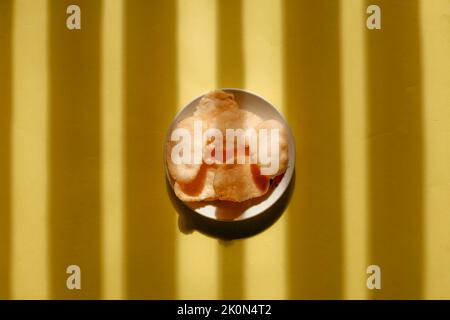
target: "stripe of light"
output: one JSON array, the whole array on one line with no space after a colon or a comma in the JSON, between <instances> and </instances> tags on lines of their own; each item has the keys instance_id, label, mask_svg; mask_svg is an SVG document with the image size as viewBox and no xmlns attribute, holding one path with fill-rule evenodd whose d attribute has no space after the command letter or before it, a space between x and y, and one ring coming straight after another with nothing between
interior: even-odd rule
<instances>
[{"instance_id":1,"label":"stripe of light","mask_svg":"<svg viewBox=\"0 0 450 320\"><path fill-rule=\"evenodd\" d=\"M179 102L177 107L181 108L196 96L215 88L216 80L216 1L208 0L177 0L178 25L177 32L178 36L177 45L177 59L179 76L178 91ZM218 252L217 241L197 233L187 235L177 232L177 286L179 299L218 299Z\"/></svg>"},{"instance_id":2,"label":"stripe of light","mask_svg":"<svg viewBox=\"0 0 450 320\"><path fill-rule=\"evenodd\" d=\"M48 268L47 231L48 224L47 205L47 155L48 141L47 136L48 98L48 77L47 54L48 42L47 31L47 0L42 0L14 0L12 69L13 75L13 98L12 133L12 220L12 259L11 263L12 277L12 299L44 299L48 297L48 279L47 272ZM65 27L63 20L60 27Z\"/></svg>"},{"instance_id":3,"label":"stripe of light","mask_svg":"<svg viewBox=\"0 0 450 320\"><path fill-rule=\"evenodd\" d=\"M282 55L282 0L243 0L243 14L245 82L246 88L265 97L283 112ZM286 220L287 212L270 228L257 236L246 240L244 258L244 299L285 299L287 295L286 271L287 267L286 246Z\"/></svg>"},{"instance_id":4,"label":"stripe of light","mask_svg":"<svg viewBox=\"0 0 450 320\"><path fill-rule=\"evenodd\" d=\"M102 56L101 60L102 66L101 81L102 85L101 100L101 136L102 160L101 164L102 176L102 197L101 201L102 207L101 217L102 235L102 295L104 299L122 299L124 292L124 250L123 246L124 242L123 177L123 139L123 90L123 64L123 0L103 0L102 29Z\"/></svg>"},{"instance_id":5,"label":"stripe of light","mask_svg":"<svg viewBox=\"0 0 450 320\"><path fill-rule=\"evenodd\" d=\"M421 0L419 4L422 51L422 59L424 122L424 144L425 148L424 163L425 168L424 197L425 206L424 237L425 259L424 263L425 277L422 281L424 282L424 299L450 299L450 278L447 273L450 268L450 257L448 250L450 243L450 234L448 228L450 221L449 211L450 205L450 116L450 61L449 57L450 49L450 3L445 0L436 0L431 3L425 0Z\"/></svg>"},{"instance_id":6,"label":"stripe of light","mask_svg":"<svg viewBox=\"0 0 450 320\"><path fill-rule=\"evenodd\" d=\"M367 252L368 248L367 233L367 212L366 183L367 179L366 140L366 114L367 108L366 99L364 33L365 29L365 9L363 0L341 0L340 35L341 42L340 49L341 79L342 119L343 123L342 130L342 137L343 159L342 163L343 179L343 223L344 255L343 260L344 266L343 271L344 299L365 299L367 295L366 282Z\"/></svg>"}]
</instances>

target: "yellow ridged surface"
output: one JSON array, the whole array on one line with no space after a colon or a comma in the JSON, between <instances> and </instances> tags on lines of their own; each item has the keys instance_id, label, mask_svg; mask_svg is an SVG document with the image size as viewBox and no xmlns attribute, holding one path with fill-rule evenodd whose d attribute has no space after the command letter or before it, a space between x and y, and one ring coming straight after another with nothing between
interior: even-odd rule
<instances>
[{"instance_id":1,"label":"yellow ridged surface","mask_svg":"<svg viewBox=\"0 0 450 320\"><path fill-rule=\"evenodd\" d=\"M14 2L13 8L12 53L12 72L13 76L12 85L12 145L11 228L12 245L11 252L11 297L15 299L45 299L49 297L48 270L49 266L47 242L48 238L48 207L47 203L48 189L47 169L48 129L48 81L47 48L48 44L47 21L47 0L33 1L19 0Z\"/></svg>"},{"instance_id":2,"label":"yellow ridged surface","mask_svg":"<svg viewBox=\"0 0 450 320\"><path fill-rule=\"evenodd\" d=\"M123 245L124 239L123 173L123 78L123 8L123 0L105 0L103 4L102 27L102 110L102 190L102 235L103 254L102 263L102 296L106 299L120 299L124 297L124 250Z\"/></svg>"},{"instance_id":3,"label":"yellow ridged surface","mask_svg":"<svg viewBox=\"0 0 450 320\"><path fill-rule=\"evenodd\" d=\"M178 26L178 51L178 109L182 107L199 95L216 88L216 1L204 0L177 0ZM219 298L218 251L217 241L196 232L186 235L177 231L176 249L177 255L177 299L215 299ZM174 223L174 229L178 225Z\"/></svg>"},{"instance_id":4,"label":"yellow ridged surface","mask_svg":"<svg viewBox=\"0 0 450 320\"><path fill-rule=\"evenodd\" d=\"M282 51L282 13L281 1L262 0L243 0L243 26L245 73L245 88L254 92L259 93L274 104L283 114ZM268 230L262 234L245 241L244 260L244 290L246 299L283 299L287 297L286 292L286 244L287 240L285 236L288 211L283 216Z\"/></svg>"},{"instance_id":5,"label":"yellow ridged surface","mask_svg":"<svg viewBox=\"0 0 450 320\"><path fill-rule=\"evenodd\" d=\"M448 88L450 88L450 2L443 0L427 1L421 0L420 5L420 10L423 63L422 68L424 95L423 99L424 109L424 117L423 121L425 130L424 142L425 146L425 169L426 173L424 190L426 217L423 226L425 234L425 249L424 262L426 274L423 280L424 286L424 298L431 299L449 299L450 278L448 272L450 265L449 245L450 241L450 234L447 229L450 222L450 130L449 126L450 112L450 94Z\"/></svg>"},{"instance_id":6,"label":"yellow ridged surface","mask_svg":"<svg viewBox=\"0 0 450 320\"><path fill-rule=\"evenodd\" d=\"M342 70L341 79L342 118L343 160L342 168L343 172L343 209L344 215L342 232L344 236L344 243L343 250L345 267L342 274L344 281L344 298L351 299L365 299L367 289L365 285L366 277L365 270L367 266L367 213L366 186L361 182L366 181L367 164L366 153L367 144L366 135L366 113L367 109L366 100L364 33L362 27L366 22L361 12L364 12L364 0L346 0L341 2L340 7L341 18L340 23L341 50L340 54Z\"/></svg>"},{"instance_id":7,"label":"yellow ridged surface","mask_svg":"<svg viewBox=\"0 0 450 320\"><path fill-rule=\"evenodd\" d=\"M415 298L450 299L449 256L450 164L450 3L446 0L179 0L59 0L1 0L0 7L0 299L83 299L94 298L117 299L213 299L217 298L374 299ZM297 154L295 187L289 207L274 225L255 237L226 243L197 232L188 233L167 195L162 158L163 139L176 112L195 97L217 87L243 87L267 98L284 114L295 136ZM81 265L82 291L67 291L65 268L70 264ZM376 2L381 8L382 30L366 30L366 7ZM366 289L366 266L377 263L382 270L382 290ZM82 29L68 31L65 24L67 5L81 5Z\"/></svg>"}]
</instances>

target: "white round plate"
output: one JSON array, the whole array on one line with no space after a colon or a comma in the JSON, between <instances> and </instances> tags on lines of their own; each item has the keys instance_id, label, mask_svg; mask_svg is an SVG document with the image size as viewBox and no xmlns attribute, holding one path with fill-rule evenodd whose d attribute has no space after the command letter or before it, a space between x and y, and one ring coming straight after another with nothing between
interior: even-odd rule
<instances>
[{"instance_id":1,"label":"white round plate","mask_svg":"<svg viewBox=\"0 0 450 320\"><path fill-rule=\"evenodd\" d=\"M270 209L282 196L286 192L294 174L295 158L295 142L291 131L287 123L283 117L272 104L260 96L246 90L228 88L222 90L233 94L241 109L247 110L256 114L264 120L271 119L278 120L286 126L289 137L288 145L289 153L288 168L279 184L275 187L271 186L267 194L262 197L253 199L240 203L225 201L183 202L185 205L201 216L218 221L241 221L253 218ZM176 116L169 129L165 142L167 142L174 127L178 122L194 114L195 109L203 95L198 97L185 106ZM171 187L175 183L168 172L165 160L164 160L166 175Z\"/></svg>"}]
</instances>

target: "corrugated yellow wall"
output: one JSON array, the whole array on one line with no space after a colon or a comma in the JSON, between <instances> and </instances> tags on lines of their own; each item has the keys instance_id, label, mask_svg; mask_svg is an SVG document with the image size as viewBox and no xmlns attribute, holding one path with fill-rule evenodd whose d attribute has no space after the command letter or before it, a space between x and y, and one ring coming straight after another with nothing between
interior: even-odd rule
<instances>
[{"instance_id":1,"label":"corrugated yellow wall","mask_svg":"<svg viewBox=\"0 0 450 320\"><path fill-rule=\"evenodd\" d=\"M189 298L300 299L388 299L399 298L450 299L450 154L450 2L444 0L98 0L1 0L0 13L0 299L126 299ZM225 242L190 232L173 208L167 194L162 159L162 147L166 131L177 110L194 97L216 87L241 87L257 92L272 101L287 118L297 143L296 184L290 205L282 217L269 229L250 239ZM365 27L367 5L378 4L382 12L382 30L369 30ZM366 289L366 267L372 264L382 267L382 290ZM82 30L67 30L65 23L69 3L81 6ZM66 266L73 264L81 266L82 290L66 289Z\"/></svg>"}]
</instances>

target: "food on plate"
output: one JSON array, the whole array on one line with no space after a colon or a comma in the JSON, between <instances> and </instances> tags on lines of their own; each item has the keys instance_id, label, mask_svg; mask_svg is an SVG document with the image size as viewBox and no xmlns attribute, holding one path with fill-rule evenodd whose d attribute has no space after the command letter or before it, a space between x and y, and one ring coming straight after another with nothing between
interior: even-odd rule
<instances>
[{"instance_id":1,"label":"food on plate","mask_svg":"<svg viewBox=\"0 0 450 320\"><path fill-rule=\"evenodd\" d=\"M217 90L204 95L198 104L192 116L186 118L177 123L173 128L170 141L166 145L166 156L167 169L172 181L175 194L181 201L190 202L212 201L216 200L236 202L241 202L264 196L268 191L279 183L288 167L288 132L284 125L275 119L263 119L257 114L240 108L233 94Z\"/></svg>"},{"instance_id":2,"label":"food on plate","mask_svg":"<svg viewBox=\"0 0 450 320\"><path fill-rule=\"evenodd\" d=\"M192 182L196 177L200 171L201 163L200 164L192 162L193 163L180 163L178 164L171 160L171 154L173 149L177 144L173 141L169 141L166 150L166 157L168 169L171 175L177 182L186 184ZM194 125L195 117L189 117L177 123L176 128L183 128L187 130L193 137L194 129ZM194 156L194 149L191 149L191 160Z\"/></svg>"},{"instance_id":3,"label":"food on plate","mask_svg":"<svg viewBox=\"0 0 450 320\"><path fill-rule=\"evenodd\" d=\"M214 179L214 188L218 199L227 201L240 202L265 195L268 190L269 186L269 178L265 176L261 175L259 167L254 164L233 164L231 165L222 165L216 172Z\"/></svg>"}]
</instances>

